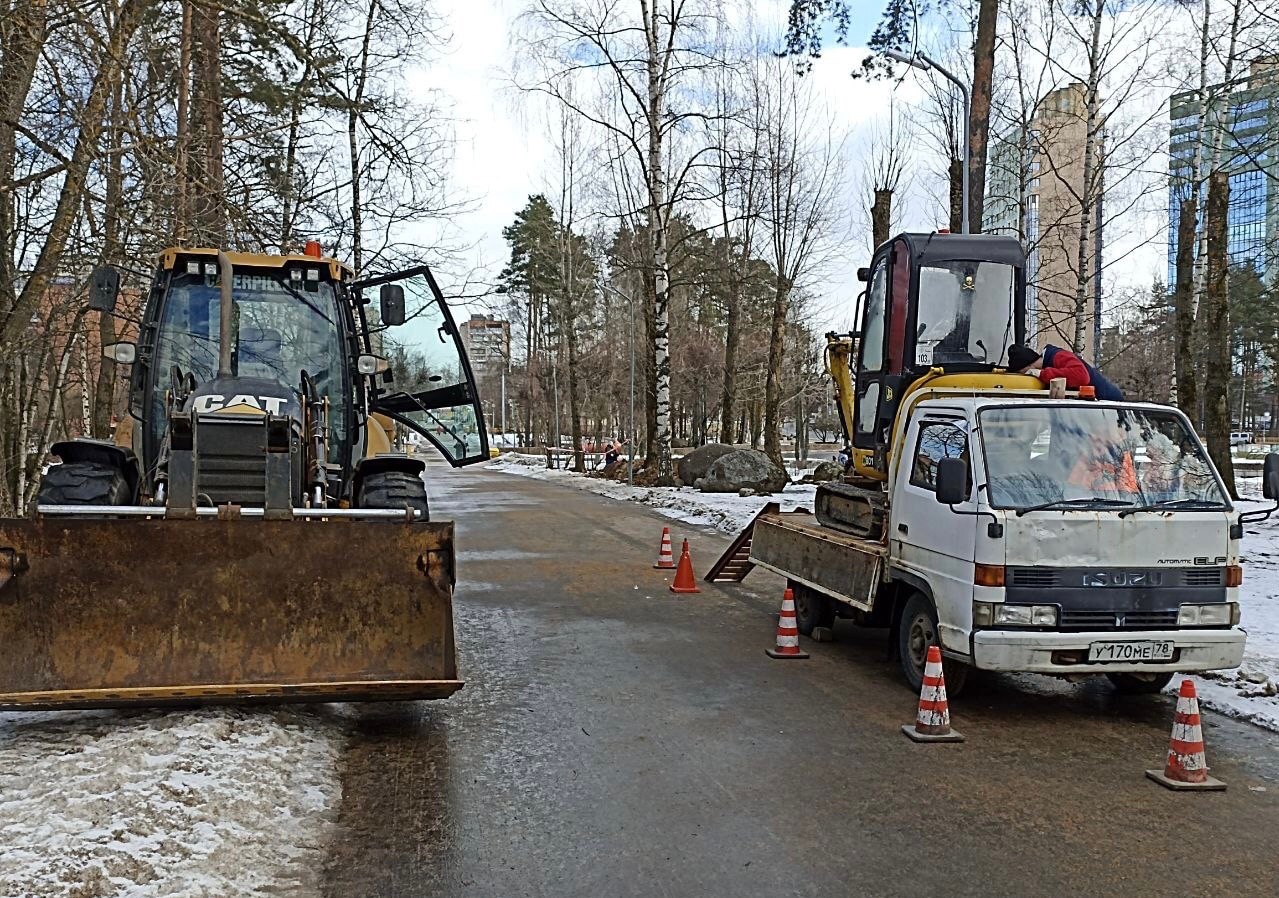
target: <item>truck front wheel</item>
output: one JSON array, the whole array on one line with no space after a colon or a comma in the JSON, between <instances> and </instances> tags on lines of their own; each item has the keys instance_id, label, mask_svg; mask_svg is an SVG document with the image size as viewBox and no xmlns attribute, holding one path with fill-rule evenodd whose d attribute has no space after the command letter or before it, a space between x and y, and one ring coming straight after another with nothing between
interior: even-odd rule
<instances>
[{"instance_id":1,"label":"truck front wheel","mask_svg":"<svg viewBox=\"0 0 1279 898\"><path fill-rule=\"evenodd\" d=\"M917 591L907 599L898 627L898 653L904 675L913 692L917 693L921 690L928 649L933 644L939 645L937 615L931 601ZM958 696L966 682L969 665L943 658L943 671L948 698Z\"/></svg>"},{"instance_id":2,"label":"truck front wheel","mask_svg":"<svg viewBox=\"0 0 1279 898\"><path fill-rule=\"evenodd\" d=\"M1106 675L1118 693L1128 695L1153 694L1161 693L1175 675L1172 673L1144 674L1134 673L1115 673Z\"/></svg>"}]
</instances>

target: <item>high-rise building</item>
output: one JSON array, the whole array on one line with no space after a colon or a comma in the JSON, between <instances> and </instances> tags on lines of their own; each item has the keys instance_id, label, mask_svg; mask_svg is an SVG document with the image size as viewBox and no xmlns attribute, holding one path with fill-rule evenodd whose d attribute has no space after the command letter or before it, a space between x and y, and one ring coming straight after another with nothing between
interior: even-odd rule
<instances>
[{"instance_id":1,"label":"high-rise building","mask_svg":"<svg viewBox=\"0 0 1279 898\"><path fill-rule=\"evenodd\" d=\"M1077 306L1080 286L1080 237L1083 230L1084 316L1081 354L1094 359L1101 322L1102 217L1101 190L1083 225L1080 196L1084 193L1084 165L1087 128L1085 84L1074 83L1048 93L1040 100L1025 135L1019 130L995 139L988 165L984 231L1018 236L1027 247L1027 342L1041 349L1049 343L1068 348L1075 344ZM1098 166L1103 158L1100 143L1094 151Z\"/></svg>"},{"instance_id":2,"label":"high-rise building","mask_svg":"<svg viewBox=\"0 0 1279 898\"><path fill-rule=\"evenodd\" d=\"M1174 285L1181 201L1189 197L1192 185L1212 167L1215 156L1228 176L1230 189L1227 211L1227 254L1231 264L1250 265L1269 283L1279 277L1279 57L1256 60L1249 67L1247 79L1232 91L1221 85L1210 87L1204 125L1199 121L1203 105L1196 90L1181 92L1169 98L1169 192L1168 285ZM1206 183L1200 185L1197 234L1201 233L1206 196Z\"/></svg>"},{"instance_id":3,"label":"high-rise building","mask_svg":"<svg viewBox=\"0 0 1279 898\"><path fill-rule=\"evenodd\" d=\"M508 321L492 318L482 314L473 313L467 321L463 321L460 325L464 346L474 373L478 376L489 370L496 370L510 357L510 325Z\"/></svg>"}]
</instances>

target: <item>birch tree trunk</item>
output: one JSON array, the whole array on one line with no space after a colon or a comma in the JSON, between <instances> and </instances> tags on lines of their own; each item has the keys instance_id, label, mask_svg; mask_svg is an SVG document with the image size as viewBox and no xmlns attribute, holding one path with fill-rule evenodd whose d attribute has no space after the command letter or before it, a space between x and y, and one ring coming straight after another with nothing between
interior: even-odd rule
<instances>
[{"instance_id":1,"label":"birch tree trunk","mask_svg":"<svg viewBox=\"0 0 1279 898\"><path fill-rule=\"evenodd\" d=\"M647 85L647 165L649 204L646 214L646 224L652 247L653 277L653 326L652 337L654 380L654 445L656 456L649 464L655 463L658 485L669 485L672 481L672 443L670 381L668 216L664 127L668 57L661 40L662 26L657 4L641 0L645 26ZM669 26L673 30L677 25L673 20Z\"/></svg>"}]
</instances>

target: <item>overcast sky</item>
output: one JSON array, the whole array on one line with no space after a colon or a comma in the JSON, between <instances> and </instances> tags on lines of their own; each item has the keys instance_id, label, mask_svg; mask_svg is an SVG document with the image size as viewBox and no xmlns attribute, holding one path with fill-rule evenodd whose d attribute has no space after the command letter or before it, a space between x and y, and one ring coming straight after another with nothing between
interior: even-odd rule
<instances>
[{"instance_id":1,"label":"overcast sky","mask_svg":"<svg viewBox=\"0 0 1279 898\"><path fill-rule=\"evenodd\" d=\"M533 192L555 193L552 176L559 173L545 125L509 82L511 27L524 5L523 0L443 0L437 6L454 38L448 53L411 78L411 90L436 89L452 100L457 140L451 175L454 190L471 200L471 210L455 219L453 240L466 246L465 263L440 273L445 291L453 294L464 276L472 279L464 290L472 296L493 282L507 260L508 249L500 234ZM864 49L831 47L826 50L811 75L828 111L831 131L849 133L846 153L849 169L843 205L850 223L849 236L814 290L820 297L814 313L823 328L845 329L851 325L853 304L859 288L853 273L868 262L870 248L858 174L871 124L886 117L891 99L901 109L920 103L923 93L913 76L898 82L869 82L848 76L865 54ZM946 223L940 218L942 182L936 177L939 164L922 136L915 139L915 180L902 206L902 229L931 230ZM1121 280L1145 284L1164 270L1162 244L1143 249L1127 260ZM852 3L858 10L849 37L864 41L877 18L879 3ZM757 0L761 16L784 16L786 0ZM459 317L488 308L485 300L459 304Z\"/></svg>"}]
</instances>

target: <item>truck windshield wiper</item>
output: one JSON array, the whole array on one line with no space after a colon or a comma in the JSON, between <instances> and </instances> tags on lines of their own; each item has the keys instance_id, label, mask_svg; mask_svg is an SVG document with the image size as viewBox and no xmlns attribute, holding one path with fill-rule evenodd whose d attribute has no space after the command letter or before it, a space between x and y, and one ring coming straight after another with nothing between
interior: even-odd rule
<instances>
[{"instance_id":1,"label":"truck windshield wiper","mask_svg":"<svg viewBox=\"0 0 1279 898\"><path fill-rule=\"evenodd\" d=\"M1087 498L1063 499L1055 500L1024 508L1017 509L1015 514L1019 517L1030 512L1042 510L1049 510L1063 508L1075 508L1102 507L1109 508L1133 506L1132 502L1126 500L1110 499L1099 497L1085 497Z\"/></svg>"},{"instance_id":2,"label":"truck windshield wiper","mask_svg":"<svg viewBox=\"0 0 1279 898\"><path fill-rule=\"evenodd\" d=\"M1120 518L1134 513L1172 509L1202 509L1221 510L1225 507L1220 501L1191 498L1184 498L1172 500L1166 500L1124 510L1119 513Z\"/></svg>"}]
</instances>

